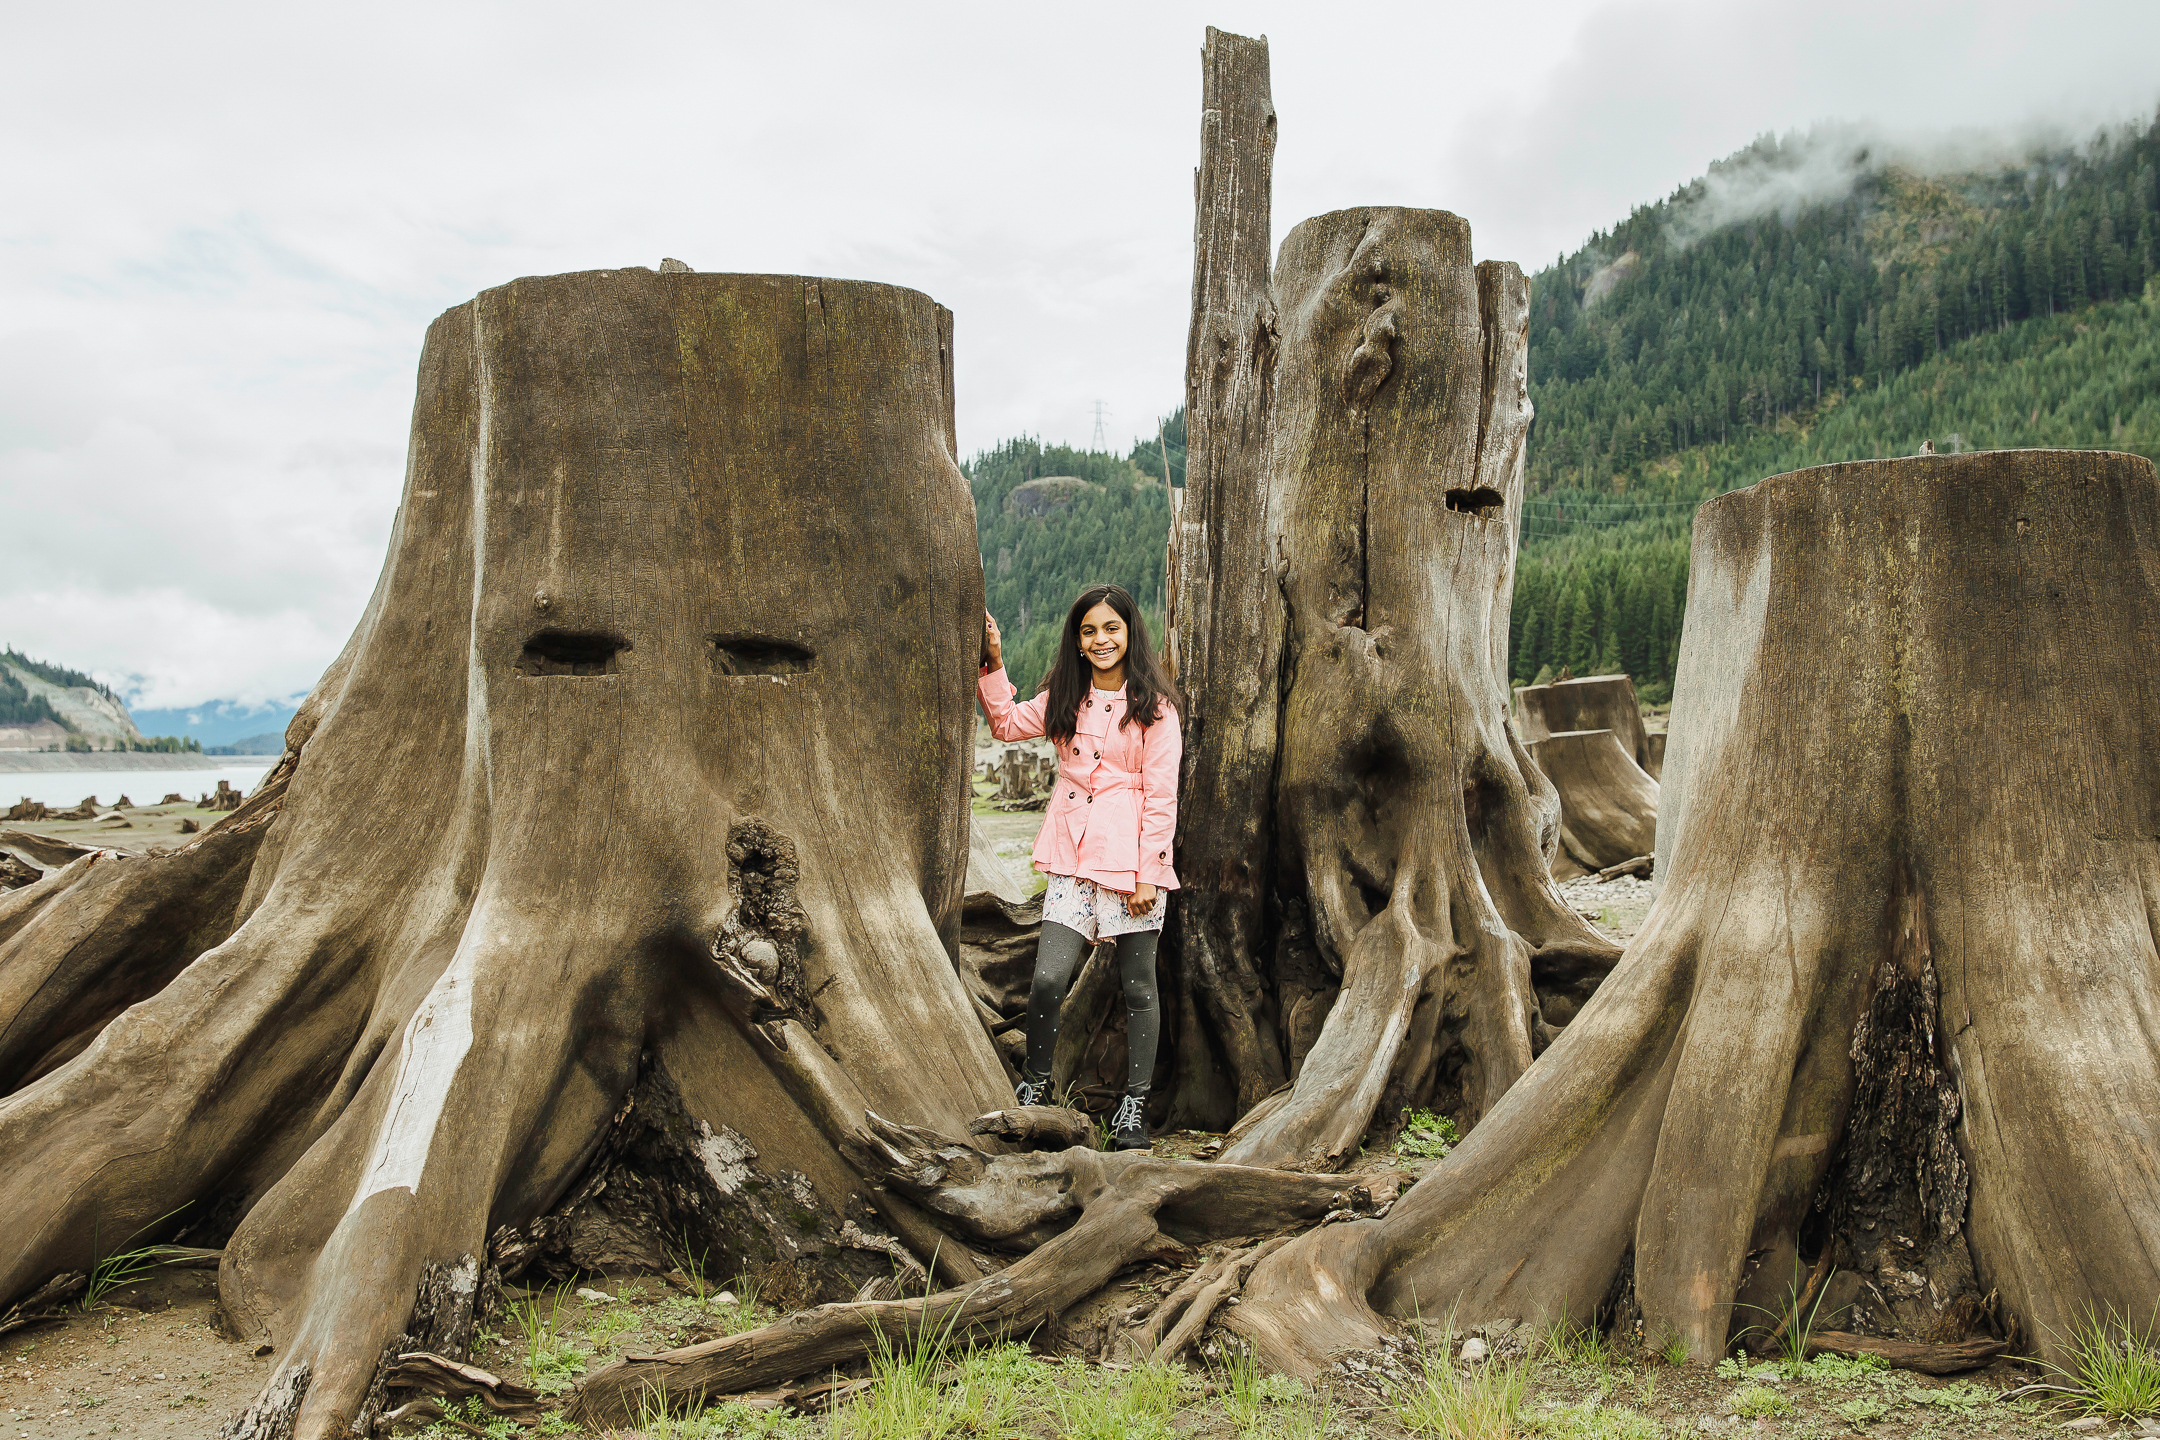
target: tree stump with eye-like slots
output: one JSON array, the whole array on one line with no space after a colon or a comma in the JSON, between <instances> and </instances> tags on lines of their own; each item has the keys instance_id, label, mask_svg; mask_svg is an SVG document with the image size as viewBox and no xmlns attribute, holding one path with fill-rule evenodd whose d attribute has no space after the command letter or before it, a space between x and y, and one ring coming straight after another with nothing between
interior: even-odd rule
<instances>
[{"instance_id":1,"label":"tree stump with eye-like slots","mask_svg":"<svg viewBox=\"0 0 2160 1440\"><path fill-rule=\"evenodd\" d=\"M385 1349L459 1350L501 1273L668 1267L682 1245L757 1275L780 1304L851 1298L867 1284L980 1278L982 1266L906 1201L870 1186L839 1149L875 1109L956 1133L1011 1092L953 955L968 854L967 742L982 603L966 485L953 456L949 315L919 293L866 283L631 270L520 280L448 312L431 327L421 363L407 484L383 578L359 630L288 730L289 756L236 813L171 856L77 864L6 899L0 926L0 1198L19 1241L0 1256L0 1298L90 1262L92 1237L186 1235L225 1248L220 1301L233 1328L276 1345L275 1372L246 1432L342 1437L370 1419Z\"/></svg>"}]
</instances>

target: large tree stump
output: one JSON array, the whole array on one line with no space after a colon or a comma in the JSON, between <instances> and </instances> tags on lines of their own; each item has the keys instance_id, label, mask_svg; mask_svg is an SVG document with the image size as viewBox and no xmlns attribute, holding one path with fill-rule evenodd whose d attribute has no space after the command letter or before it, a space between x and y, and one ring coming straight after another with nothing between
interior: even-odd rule
<instances>
[{"instance_id":1,"label":"large tree stump","mask_svg":"<svg viewBox=\"0 0 2160 1440\"><path fill-rule=\"evenodd\" d=\"M1513 692L1525 740L1533 743L1564 732L1603 729L1612 730L1623 752L1646 771L1650 771L1651 745L1632 680L1625 673L1567 679L1540 686L1523 686Z\"/></svg>"},{"instance_id":2,"label":"large tree stump","mask_svg":"<svg viewBox=\"0 0 2160 1440\"><path fill-rule=\"evenodd\" d=\"M0 940L0 1200L17 1240L0 1254L0 1298L21 1294L169 1213L226 1244L220 1299L237 1330L274 1341L279 1359L249 1433L345 1436L362 1423L385 1348L455 1354L498 1270L649 1260L684 1242L760 1273L781 1304L843 1297L894 1271L900 1241L952 1283L983 1272L906 1201L870 1188L839 1151L873 1105L955 1133L1010 1092L953 957L968 856L966 739L982 606L966 485L953 456L949 315L916 292L856 282L626 270L521 280L446 313L428 331L405 492L380 586L352 642L294 721L276 784L176 856L97 864ZM223 918L176 913L164 888L191 871ZM258 805L259 834L233 830Z\"/></svg>"},{"instance_id":3,"label":"large tree stump","mask_svg":"<svg viewBox=\"0 0 2160 1440\"><path fill-rule=\"evenodd\" d=\"M1660 786L1627 754L1615 732L1601 729L1561 732L1530 743L1528 747L1539 768L1552 783L1560 799L1560 855L1554 856L1557 874L1564 856L1573 863L1572 874L1595 872L1628 859L1653 853L1655 842Z\"/></svg>"},{"instance_id":4,"label":"large tree stump","mask_svg":"<svg viewBox=\"0 0 2160 1440\"><path fill-rule=\"evenodd\" d=\"M1896 1339L1953 1343L1995 1302L2021 1347L2058 1360L2087 1315L2147 1316L2160 1301L2160 1140L2149 1120L2160 1100L2160 969L2152 910L2160 805L2160 681L2149 661L2160 634L2160 489L2149 461L2121 454L2032 451L1851 463L1781 476L1707 503L1698 514L1659 837L1660 894L1621 968L1477 1131L1378 1224L1330 1227L1263 1264L1232 1320L1277 1364L1308 1371L1335 1348L1368 1342L1385 1321L1327 1297L1347 1290L1392 1316L1451 1307L1458 1323L1638 1312L1653 1346L1675 1336L1706 1361L1806 1266L1827 1262L1874 1283L1857 1320Z\"/></svg>"},{"instance_id":5,"label":"large tree stump","mask_svg":"<svg viewBox=\"0 0 2160 1440\"><path fill-rule=\"evenodd\" d=\"M1263 43L1209 31L1187 416L1193 456L1175 539L1177 653L1188 702L1175 927L1178 1055L1170 1119L1221 1126L1246 1113L1244 1132L1223 1158L1249 1164L1335 1165L1406 1106L1430 1104L1473 1124L1522 1073L1551 1032L1539 1015L1539 972L1610 962L1617 953L1562 902L1546 871L1555 841L1553 792L1529 761L1509 719L1505 648L1523 484L1527 283L1513 264L1473 264L1468 223L1446 212L1377 208L1340 211L1299 225L1268 276L1266 163L1274 137Z\"/></svg>"}]
</instances>

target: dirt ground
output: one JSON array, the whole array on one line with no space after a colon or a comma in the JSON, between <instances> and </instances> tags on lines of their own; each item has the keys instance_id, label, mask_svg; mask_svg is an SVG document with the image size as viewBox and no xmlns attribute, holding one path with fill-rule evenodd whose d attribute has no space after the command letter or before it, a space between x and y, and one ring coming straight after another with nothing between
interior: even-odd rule
<instances>
[{"instance_id":1,"label":"dirt ground","mask_svg":"<svg viewBox=\"0 0 2160 1440\"><path fill-rule=\"evenodd\" d=\"M1498 1390L1510 1374L1521 1383L1513 1421L1474 1432L1476 1440L1675 1440L1709 1434L1904 1440L2062 1435L2074 1411L1996 1398L2034 1376L2008 1361L1949 1380L1820 1359L1798 1373L1736 1360L1714 1371L1582 1344L1552 1349L1547 1338L1501 1328L1476 1333L1493 1357L1482 1364L1463 1362L1463 1335L1447 1339L1449 1366L1438 1360L1441 1336L1427 1336L1427 1361L1413 1349L1353 1366L1315 1387L1237 1373L1235 1356L1211 1339L1148 1409L1130 1356L1104 1352L1105 1325L1157 1301L1185 1276L1178 1267L1137 1267L1081 1306L990 1367L1009 1390L998 1427L893 1428L865 1402L834 1415L793 1417L722 1403L697 1416L613 1433L653 1440L740 1435L815 1437L866 1435L1224 1437L1295 1440L1451 1434L1418 1411L1435 1374ZM253 1396L275 1359L216 1335L211 1272L165 1271L83 1312L0 1339L0 1440L116 1436L147 1440L211 1435ZM647 1277L587 1277L576 1286L511 1290L507 1307L484 1329L472 1362L553 1396L608 1359L747 1328L774 1318L744 1277L724 1286ZM470 1429L444 1423L399 1426L398 1433L436 1440L492 1431L484 1421ZM1159 1139L1159 1151L1203 1156L1215 1137L1182 1132ZM1437 1161L1373 1156L1366 1168L1413 1176ZM556 1417L527 1434L580 1434ZM2112 1423L2082 1433L2154 1433ZM947 1366L946 1384L960 1384L964 1372Z\"/></svg>"}]
</instances>

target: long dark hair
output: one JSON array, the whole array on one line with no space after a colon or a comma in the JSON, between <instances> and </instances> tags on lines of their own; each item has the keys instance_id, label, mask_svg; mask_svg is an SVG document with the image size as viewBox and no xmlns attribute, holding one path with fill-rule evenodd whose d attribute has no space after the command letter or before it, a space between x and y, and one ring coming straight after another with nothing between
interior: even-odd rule
<instances>
[{"instance_id":1,"label":"long dark hair","mask_svg":"<svg viewBox=\"0 0 2160 1440\"><path fill-rule=\"evenodd\" d=\"M1156 656L1145 620L1130 594L1120 586L1106 584L1087 588L1072 604L1064 623L1060 647L1043 688L1048 696L1045 713L1046 732L1053 741L1070 741L1073 736L1078 708L1091 687L1092 668L1079 653L1079 635L1082 618L1097 605L1107 603L1127 625L1128 645L1124 661L1127 704L1120 726L1131 720L1148 727L1160 718L1158 702L1180 703L1177 692Z\"/></svg>"}]
</instances>

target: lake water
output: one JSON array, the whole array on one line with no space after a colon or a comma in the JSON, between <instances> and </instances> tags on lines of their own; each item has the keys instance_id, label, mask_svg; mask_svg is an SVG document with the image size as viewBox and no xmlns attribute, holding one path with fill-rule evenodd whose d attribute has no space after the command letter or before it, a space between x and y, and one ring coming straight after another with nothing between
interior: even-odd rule
<instances>
[{"instance_id":1,"label":"lake water","mask_svg":"<svg viewBox=\"0 0 2160 1440\"><path fill-rule=\"evenodd\" d=\"M168 791L180 793L192 801L204 793L214 792L220 778L250 794L278 757L268 756L224 757L228 762L216 769L97 771L73 771L53 773L0 773L0 815L18 800L26 797L53 806L71 808L88 796L95 795L102 805L110 805L123 794L140 805L156 805Z\"/></svg>"}]
</instances>

